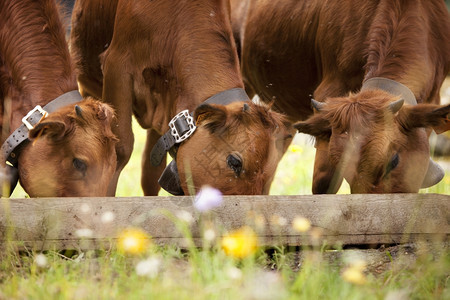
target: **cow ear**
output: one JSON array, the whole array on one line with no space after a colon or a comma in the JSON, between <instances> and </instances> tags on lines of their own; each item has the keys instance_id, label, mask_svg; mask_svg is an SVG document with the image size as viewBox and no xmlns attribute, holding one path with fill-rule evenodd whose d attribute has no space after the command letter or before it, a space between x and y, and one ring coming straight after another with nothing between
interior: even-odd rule
<instances>
[{"instance_id":1,"label":"cow ear","mask_svg":"<svg viewBox=\"0 0 450 300\"><path fill-rule=\"evenodd\" d=\"M331 126L328 120L324 119L320 113L314 115L305 121L300 122L293 124L294 128L298 130L298 132L303 133L314 136L314 137L327 140L331 137Z\"/></svg>"},{"instance_id":2,"label":"cow ear","mask_svg":"<svg viewBox=\"0 0 450 300\"><path fill-rule=\"evenodd\" d=\"M207 129L212 133L216 132L217 130L221 129L225 126L227 118L227 111L224 105L208 104L202 104L197 107L194 113L194 117L197 126L203 126Z\"/></svg>"},{"instance_id":3,"label":"cow ear","mask_svg":"<svg viewBox=\"0 0 450 300\"><path fill-rule=\"evenodd\" d=\"M408 129L412 129L421 127L428 128L433 128L437 134L450 130L450 105L419 104L418 105L405 107L405 116L399 116L403 126Z\"/></svg>"},{"instance_id":4,"label":"cow ear","mask_svg":"<svg viewBox=\"0 0 450 300\"><path fill-rule=\"evenodd\" d=\"M98 120L106 120L107 122L111 122L111 120L115 117L115 113L113 109L107 104L99 102L97 102L96 111Z\"/></svg>"},{"instance_id":5,"label":"cow ear","mask_svg":"<svg viewBox=\"0 0 450 300\"><path fill-rule=\"evenodd\" d=\"M432 111L430 114L429 118L437 122L437 124L433 124L432 126L436 133L439 134L444 132L450 130L450 105L446 105Z\"/></svg>"},{"instance_id":6,"label":"cow ear","mask_svg":"<svg viewBox=\"0 0 450 300\"><path fill-rule=\"evenodd\" d=\"M38 124L31 130L29 132L29 139L32 140L36 139L40 137L47 137L53 140L53 141L57 141L61 140L64 136L66 131L66 124L61 120L43 120Z\"/></svg>"}]
</instances>

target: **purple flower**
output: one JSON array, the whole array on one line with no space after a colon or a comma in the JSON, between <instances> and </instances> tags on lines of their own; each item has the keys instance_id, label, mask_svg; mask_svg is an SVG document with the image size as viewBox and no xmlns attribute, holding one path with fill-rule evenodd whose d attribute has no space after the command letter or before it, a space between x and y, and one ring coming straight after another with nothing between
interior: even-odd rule
<instances>
[{"instance_id":1,"label":"purple flower","mask_svg":"<svg viewBox=\"0 0 450 300\"><path fill-rule=\"evenodd\" d=\"M217 207L221 205L223 201L222 193L219 190L209 186L203 186L197 195L195 199L194 206L197 210L201 212L205 212Z\"/></svg>"}]
</instances>

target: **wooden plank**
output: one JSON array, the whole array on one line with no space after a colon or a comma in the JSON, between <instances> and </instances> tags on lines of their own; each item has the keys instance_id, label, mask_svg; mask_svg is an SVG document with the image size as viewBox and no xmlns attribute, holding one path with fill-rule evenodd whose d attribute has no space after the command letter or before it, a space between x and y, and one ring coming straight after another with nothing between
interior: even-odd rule
<instances>
[{"instance_id":1,"label":"wooden plank","mask_svg":"<svg viewBox=\"0 0 450 300\"><path fill-rule=\"evenodd\" d=\"M197 213L192 205L193 197L78 198L0 199L0 242L16 241L21 245L41 250L48 249L93 249L110 247L121 229L132 226L140 227L150 234L156 243L184 245L185 240L168 215L175 215L181 211L189 212L195 219L190 228L195 241L201 246L202 226L208 220L213 221L220 232L249 225L256 229L261 245L301 245L325 242L330 245L339 244L380 244L403 243L421 239L428 240L432 239L447 240L450 233L450 196L438 194L389 194L385 195L322 195L290 196L225 196L223 205L206 214ZM304 233L297 232L291 227L292 220L299 215L310 220L314 229ZM76 233L83 229L89 229L92 236L81 239ZM277 216L284 218L286 225L280 225L273 221ZM114 216L113 222L106 222L108 216Z\"/></svg>"}]
</instances>

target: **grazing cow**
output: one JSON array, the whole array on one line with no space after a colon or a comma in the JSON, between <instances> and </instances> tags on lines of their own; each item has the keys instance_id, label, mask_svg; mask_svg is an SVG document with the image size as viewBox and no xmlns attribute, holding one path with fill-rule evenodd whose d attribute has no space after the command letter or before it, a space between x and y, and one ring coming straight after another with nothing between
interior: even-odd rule
<instances>
[{"instance_id":1,"label":"grazing cow","mask_svg":"<svg viewBox=\"0 0 450 300\"><path fill-rule=\"evenodd\" d=\"M450 68L450 25L448 12L442 0L411 1L385 0L353 1L288 0L282 1L255 0L232 0L232 20L234 35L239 44L243 78L248 88L260 96L263 101L273 101L275 109L287 114L291 121L301 121L294 126L301 132L316 136L316 154L313 177L313 193L336 193L344 178L349 182L352 193L417 192L420 187L428 187L438 182L443 176L443 170L429 160L428 136L431 129L441 132L449 129L449 106L439 106L439 89ZM311 104L311 98L318 100L312 103L316 110L314 116Z\"/></svg>"},{"instance_id":2,"label":"grazing cow","mask_svg":"<svg viewBox=\"0 0 450 300\"><path fill-rule=\"evenodd\" d=\"M65 37L65 32L60 18L59 9L53 0L34 1L30 0L0 0L0 116L2 171L2 195L6 196L13 190L18 179L24 189L31 197L90 196L106 196L107 186L114 172L116 164L115 145L117 140L110 129L115 112L107 105L94 99L82 99L77 90L77 82Z\"/></svg>"},{"instance_id":3,"label":"grazing cow","mask_svg":"<svg viewBox=\"0 0 450 300\"><path fill-rule=\"evenodd\" d=\"M112 105L117 113L117 122L113 129L120 141L117 146L118 162L116 176L110 186L110 194L114 193L120 172L128 161L133 148L132 114L147 132L147 139L143 157L141 182L145 195L156 195L160 189L157 180L164 168L167 151L174 150L176 161L169 164L160 179L161 185L174 195L192 193L207 183L227 194L267 194L277 165L292 136L289 128L281 115L250 102L243 88L237 53L231 31L229 2L224 0L162 1L116 1L80 0L75 5L72 17L71 50L79 70L78 80L83 94L94 96ZM180 135L180 142L173 140L179 131L188 133ZM171 128L169 132L169 123L173 117ZM191 136L185 140L181 138Z\"/></svg>"}]
</instances>

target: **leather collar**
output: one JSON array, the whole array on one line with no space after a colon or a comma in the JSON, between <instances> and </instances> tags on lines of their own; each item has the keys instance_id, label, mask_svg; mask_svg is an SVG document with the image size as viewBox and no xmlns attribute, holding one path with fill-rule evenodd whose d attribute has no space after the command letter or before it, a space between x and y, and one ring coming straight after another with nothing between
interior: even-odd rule
<instances>
[{"instance_id":1,"label":"leather collar","mask_svg":"<svg viewBox=\"0 0 450 300\"><path fill-rule=\"evenodd\" d=\"M191 136L196 129L195 122L192 117L193 113L192 111L190 114L188 110L184 110L176 115L169 123L170 128L165 134L160 137L154 146L151 153L151 162L153 166L159 166L164 158L167 152L171 150L175 145L180 143ZM226 90L216 94L205 100L203 103L210 104L216 104L227 105L233 102L244 101L251 101L243 88L234 88L232 89Z\"/></svg>"},{"instance_id":2,"label":"leather collar","mask_svg":"<svg viewBox=\"0 0 450 300\"><path fill-rule=\"evenodd\" d=\"M49 113L53 112L61 107L79 102L82 98L80 93L76 90L65 93L50 102L42 108L38 105L25 116L22 120L22 125L17 128L6 140L1 147L1 152L4 159L15 167L17 167L20 149L19 145L28 140L28 132L44 117Z\"/></svg>"}]
</instances>

